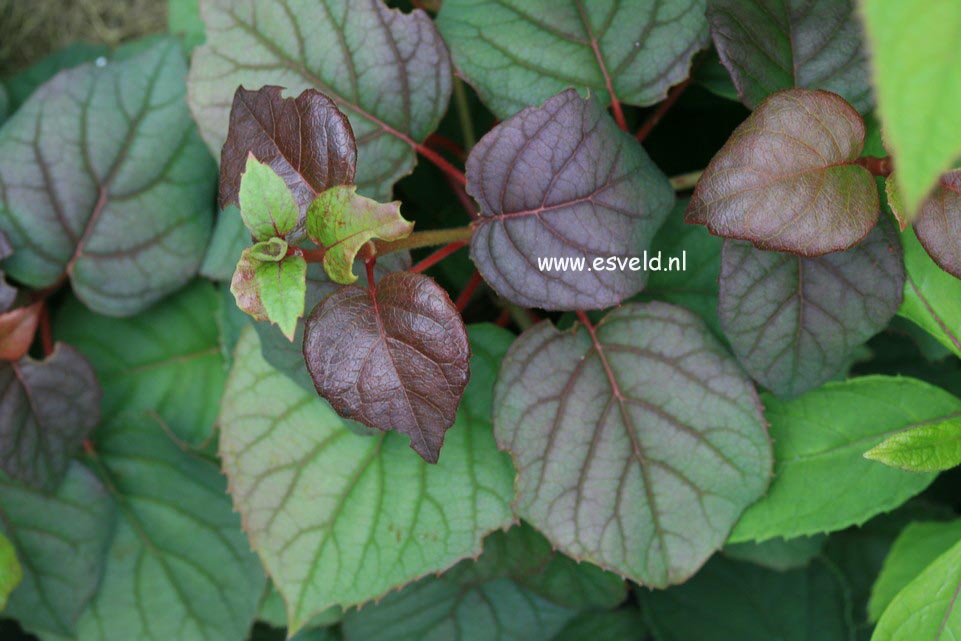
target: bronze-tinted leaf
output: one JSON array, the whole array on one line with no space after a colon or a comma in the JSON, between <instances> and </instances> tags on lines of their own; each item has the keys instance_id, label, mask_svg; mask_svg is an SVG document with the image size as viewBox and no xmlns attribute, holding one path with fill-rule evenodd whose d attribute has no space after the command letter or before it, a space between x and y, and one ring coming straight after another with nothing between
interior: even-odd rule
<instances>
[{"instance_id":1,"label":"bronze-tinted leaf","mask_svg":"<svg viewBox=\"0 0 961 641\"><path fill-rule=\"evenodd\" d=\"M306 321L304 354L309 372L319 393L343 416L381 430L396 430L410 437L412 448L428 462L436 462L447 430L454 421L456 410L469 377L468 363L470 352L466 331L460 316L446 292L429 277L409 272L388 274L369 289L351 286L341 288L321 302Z\"/></svg>"},{"instance_id":2,"label":"bronze-tinted leaf","mask_svg":"<svg viewBox=\"0 0 961 641\"><path fill-rule=\"evenodd\" d=\"M28 306L19 307L7 312L0 314L0 360L14 361L18 360L26 354L32 344L36 331L37 326L44 303L39 301Z\"/></svg>"},{"instance_id":3,"label":"bronze-tinted leaf","mask_svg":"<svg viewBox=\"0 0 961 641\"><path fill-rule=\"evenodd\" d=\"M635 139L620 130L595 96L585 100L573 88L551 98L541 107L527 108L494 129L475 146L467 162L468 190L481 205L481 215L471 242L471 255L483 277L498 293L518 305L552 310L599 309L615 305L643 288L647 276L645 270L589 270L595 258L635 258L648 248L655 232L670 211L675 199L669 183ZM584 260L580 269L541 269L540 259Z\"/></svg>"},{"instance_id":4,"label":"bronze-tinted leaf","mask_svg":"<svg viewBox=\"0 0 961 641\"><path fill-rule=\"evenodd\" d=\"M356 148L353 132L347 118L328 97L314 89L308 89L295 98L283 98L281 86L266 86L257 90L248 90L241 86L235 92L231 110L227 137L221 152L219 203L221 208L238 203L241 180L249 153L280 175L291 190L300 209L300 218L292 237L302 235L306 208L318 194L333 186L352 184L355 178Z\"/></svg>"},{"instance_id":5,"label":"bronze-tinted leaf","mask_svg":"<svg viewBox=\"0 0 961 641\"><path fill-rule=\"evenodd\" d=\"M847 251L814 258L806 258L784 253L757 250L746 242L726 241L722 252L718 310L722 328L740 362L754 379L778 395L795 396L817 386L839 373L851 360L855 349L886 326L900 306L905 279L901 247L893 226L885 221L873 230L864 241Z\"/></svg>"},{"instance_id":6,"label":"bronze-tinted leaf","mask_svg":"<svg viewBox=\"0 0 961 641\"><path fill-rule=\"evenodd\" d=\"M13 478L29 485L53 489L59 484L75 451L97 423L100 416L100 390L92 368L83 356L67 344L57 343L52 354L43 361L36 361L28 357L0 365L0 467Z\"/></svg>"},{"instance_id":7,"label":"bronze-tinted leaf","mask_svg":"<svg viewBox=\"0 0 961 641\"><path fill-rule=\"evenodd\" d=\"M914 223L914 229L918 239L931 257L941 268L961 279L961 170L955 170L942 175L938 185L929 197L923 201L917 218Z\"/></svg>"},{"instance_id":8,"label":"bronze-tinted leaf","mask_svg":"<svg viewBox=\"0 0 961 641\"><path fill-rule=\"evenodd\" d=\"M875 181L870 173L856 163L862 152L865 136L864 122L858 112L840 96L824 91L794 89L776 93L764 101L736 130L708 166L697 185L686 215L687 222L707 225L713 235L751 241L756 247L813 256L846 249L865 237L878 219L879 203Z\"/></svg>"}]
</instances>

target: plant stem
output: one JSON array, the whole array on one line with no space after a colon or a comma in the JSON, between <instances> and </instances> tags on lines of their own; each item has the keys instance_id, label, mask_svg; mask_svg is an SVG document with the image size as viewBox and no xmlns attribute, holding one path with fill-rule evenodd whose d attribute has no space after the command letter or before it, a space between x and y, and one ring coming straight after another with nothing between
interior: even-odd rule
<instances>
[{"instance_id":1,"label":"plant stem","mask_svg":"<svg viewBox=\"0 0 961 641\"><path fill-rule=\"evenodd\" d=\"M470 279L455 301L455 305L459 312L463 313L477 289L483 280L478 271L475 269Z\"/></svg>"},{"instance_id":2,"label":"plant stem","mask_svg":"<svg viewBox=\"0 0 961 641\"><path fill-rule=\"evenodd\" d=\"M473 126L466 90L463 81L456 77L454 79L454 95L456 107L458 114L465 150L469 152L476 143L476 138Z\"/></svg>"},{"instance_id":3,"label":"plant stem","mask_svg":"<svg viewBox=\"0 0 961 641\"><path fill-rule=\"evenodd\" d=\"M422 272L439 262L448 256L466 245L468 241L464 240L460 240L449 244L434 252L422 260L411 267L410 271L416 273Z\"/></svg>"},{"instance_id":4,"label":"plant stem","mask_svg":"<svg viewBox=\"0 0 961 641\"><path fill-rule=\"evenodd\" d=\"M413 147L415 151L434 164L446 174L456 181L462 187L466 187L466 177L463 172L455 167L436 152L425 145L421 143L413 143Z\"/></svg>"},{"instance_id":5,"label":"plant stem","mask_svg":"<svg viewBox=\"0 0 961 641\"><path fill-rule=\"evenodd\" d=\"M636 138L639 142L643 142L644 140L670 109L690 83L690 77L671 89L666 98L646 120L636 134Z\"/></svg>"},{"instance_id":6,"label":"plant stem","mask_svg":"<svg viewBox=\"0 0 961 641\"><path fill-rule=\"evenodd\" d=\"M880 177L886 177L890 175L893 170L893 163L891 157L885 157L863 156L856 161L857 164L865 168L875 176Z\"/></svg>"},{"instance_id":7,"label":"plant stem","mask_svg":"<svg viewBox=\"0 0 961 641\"><path fill-rule=\"evenodd\" d=\"M377 256L407 249L408 250L460 242L467 243L473 234L473 227L469 225L463 227L415 232L406 238L390 242L374 241Z\"/></svg>"},{"instance_id":8,"label":"plant stem","mask_svg":"<svg viewBox=\"0 0 961 641\"><path fill-rule=\"evenodd\" d=\"M670 176L669 181L673 189L678 192L690 190L694 188L703 173L704 169L692 172L671 177Z\"/></svg>"}]
</instances>

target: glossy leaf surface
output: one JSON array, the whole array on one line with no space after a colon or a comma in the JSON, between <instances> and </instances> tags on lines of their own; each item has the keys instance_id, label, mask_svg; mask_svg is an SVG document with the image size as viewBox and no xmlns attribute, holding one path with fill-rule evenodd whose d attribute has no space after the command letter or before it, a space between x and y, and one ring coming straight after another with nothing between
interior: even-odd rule
<instances>
[{"instance_id":1,"label":"glossy leaf surface","mask_svg":"<svg viewBox=\"0 0 961 641\"><path fill-rule=\"evenodd\" d=\"M862 112L869 111L873 103L869 83L866 54L862 41L861 29L851 0L709 0L707 14L713 39L721 59L730 72L741 100L750 108L754 108L769 95L779 90L793 88L824 89L840 95Z\"/></svg>"},{"instance_id":2,"label":"glossy leaf surface","mask_svg":"<svg viewBox=\"0 0 961 641\"><path fill-rule=\"evenodd\" d=\"M796 89L776 93L765 100L734 132L706 169L693 194L686 216L688 222L706 225L713 235L751 241L758 248L814 256L849 248L866 236L878 218L879 204L876 185L870 173L856 164L864 146L865 125L857 111L837 95L823 91Z\"/></svg>"},{"instance_id":3,"label":"glossy leaf surface","mask_svg":"<svg viewBox=\"0 0 961 641\"><path fill-rule=\"evenodd\" d=\"M704 0L687 0L639 5L618 0L602 2L578 0L504 0L492 3L481 0L446 0L436 21L451 49L456 66L478 91L485 104L502 120L526 107L540 104L549 97L573 85L583 94L589 90L609 101L612 94L623 103L646 106L662 100L671 86L687 78L694 54L708 43Z\"/></svg>"},{"instance_id":4,"label":"glossy leaf surface","mask_svg":"<svg viewBox=\"0 0 961 641\"><path fill-rule=\"evenodd\" d=\"M185 284L196 272L210 232L214 165L198 136L184 101L186 61L177 40L161 39L138 54L100 66L89 64L61 73L35 92L0 133L0 227L16 251L4 264L9 274L35 288L49 287L67 274L77 296L97 312L113 315L133 315Z\"/></svg>"},{"instance_id":5,"label":"glossy leaf surface","mask_svg":"<svg viewBox=\"0 0 961 641\"><path fill-rule=\"evenodd\" d=\"M446 292L429 277L407 271L386 275L371 289L350 286L339 289L321 302L306 321L304 352L308 370L318 391L340 415L384 431L397 431L409 437L413 449L428 462L437 462L447 429L453 424L457 408L469 377L470 348L463 322Z\"/></svg>"},{"instance_id":6,"label":"glossy leaf surface","mask_svg":"<svg viewBox=\"0 0 961 641\"><path fill-rule=\"evenodd\" d=\"M222 407L220 450L236 507L242 513L249 538L286 602L290 628L295 632L315 615L333 605L352 606L382 596L396 586L449 567L457 561L480 552L484 534L512 523L513 474L508 457L496 450L490 427L491 388L496 369L512 338L508 333L486 325L472 329L474 374L438 465L429 465L409 451L405 437L390 432L363 438L354 434L325 402L264 362L256 335L248 330L241 339Z\"/></svg>"},{"instance_id":7,"label":"glossy leaf surface","mask_svg":"<svg viewBox=\"0 0 961 641\"><path fill-rule=\"evenodd\" d=\"M235 270L230 289L235 298L238 308L258 321L268 321L277 325L287 339L293 341L299 319L303 314L306 291L306 281L307 263L303 256L295 255L284 256L287 247L285 242L280 241L284 249L278 254L268 252L268 243L259 243L244 250Z\"/></svg>"},{"instance_id":8,"label":"glossy leaf surface","mask_svg":"<svg viewBox=\"0 0 961 641\"><path fill-rule=\"evenodd\" d=\"M795 396L819 385L840 372L864 342L887 326L901 304L905 277L899 240L891 225L883 223L854 248L814 258L807 258L779 252L761 251L742 241L726 241L722 253L718 312L723 330L740 362L754 379L780 396Z\"/></svg>"},{"instance_id":9,"label":"glossy leaf surface","mask_svg":"<svg viewBox=\"0 0 961 641\"><path fill-rule=\"evenodd\" d=\"M669 183L634 139L620 130L596 98L584 99L571 89L549 99L542 107L529 108L497 126L474 147L467 161L468 192L481 204L481 215L471 241L471 256L486 281L502 296L519 305L554 310L598 309L614 305L641 290L646 280L645 270L590 271L594 258L635 257L647 247L675 201ZM538 264L540 258L585 259L582 270L542 270Z\"/></svg>"},{"instance_id":10,"label":"glossy leaf surface","mask_svg":"<svg viewBox=\"0 0 961 641\"><path fill-rule=\"evenodd\" d=\"M591 562L646 585L661 587L687 579L723 542L741 511L763 493L770 473L771 449L753 387L699 319L685 310L660 303L626 305L608 314L596 328L597 344L583 327L561 333L546 321L523 333L508 353L497 382L494 409L495 433L500 447L510 452L518 472L516 510L564 553Z\"/></svg>"},{"instance_id":11,"label":"glossy leaf surface","mask_svg":"<svg viewBox=\"0 0 961 641\"><path fill-rule=\"evenodd\" d=\"M246 164L241 178L238 199L243 222L255 240L261 241L276 237L284 238L298 224L299 215L298 205L284 179L269 166L259 161L252 152L248 152Z\"/></svg>"},{"instance_id":12,"label":"glossy leaf surface","mask_svg":"<svg viewBox=\"0 0 961 641\"><path fill-rule=\"evenodd\" d=\"M211 0L200 5L206 27L207 43L195 51L189 79L191 108L210 149L220 149L227 134L228 113L223 99L239 86L253 89L269 84L282 84L293 94L312 87L329 96L347 115L359 143L357 183L362 194L382 201L389 200L393 183L411 171L415 160L413 147L435 129L447 106L452 80L448 52L428 15L418 9L407 15L388 7L380 0L286 0L282 3L271 0Z\"/></svg>"}]
</instances>

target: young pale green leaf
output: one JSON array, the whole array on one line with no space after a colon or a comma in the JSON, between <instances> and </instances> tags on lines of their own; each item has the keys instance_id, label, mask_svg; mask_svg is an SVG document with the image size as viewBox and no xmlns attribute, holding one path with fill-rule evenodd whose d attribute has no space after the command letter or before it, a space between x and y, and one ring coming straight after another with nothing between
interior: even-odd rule
<instances>
[{"instance_id":1,"label":"young pale green leaf","mask_svg":"<svg viewBox=\"0 0 961 641\"><path fill-rule=\"evenodd\" d=\"M27 356L17 361L0 361L0 467L9 475L24 484L53 491L59 485L80 445L99 421L101 391L93 370L85 358L73 347L58 342L50 355L40 362Z\"/></svg>"},{"instance_id":2,"label":"young pale green leaf","mask_svg":"<svg viewBox=\"0 0 961 641\"><path fill-rule=\"evenodd\" d=\"M53 333L77 348L90 361L103 388L102 409L104 422L110 422L123 413L153 411L179 439L193 445L199 445L211 437L226 376L224 357L219 348L219 334L216 318L219 296L209 283L197 281L174 296L130 319L115 319L94 314L73 298L66 302L55 320Z\"/></svg>"},{"instance_id":3,"label":"young pale green leaf","mask_svg":"<svg viewBox=\"0 0 961 641\"><path fill-rule=\"evenodd\" d=\"M870 641L916 641L921 640L944 641L961 637L961 613L958 596L961 591L961 540L938 557L913 580L895 596L882 615Z\"/></svg>"},{"instance_id":4,"label":"young pale green leaf","mask_svg":"<svg viewBox=\"0 0 961 641\"><path fill-rule=\"evenodd\" d=\"M286 182L270 166L259 161L249 152L241 179L238 199L242 219L246 227L256 241L263 241L276 237L283 238L297 226L299 215L298 205Z\"/></svg>"},{"instance_id":5,"label":"young pale green leaf","mask_svg":"<svg viewBox=\"0 0 961 641\"><path fill-rule=\"evenodd\" d=\"M865 142L865 125L859 113L839 95L820 90L794 89L778 92L765 99L737 129L709 164L695 189L686 216L688 223L705 224L713 234L734 239L748 240L761 249L783 251L811 257L849 248L866 236L878 220L879 204L876 184L870 172L857 164Z\"/></svg>"},{"instance_id":6,"label":"young pale green leaf","mask_svg":"<svg viewBox=\"0 0 961 641\"><path fill-rule=\"evenodd\" d=\"M887 607L900 591L911 582L934 561L961 540L961 519L947 522L916 522L908 524L895 541L872 588L868 609L869 620L876 623Z\"/></svg>"},{"instance_id":7,"label":"young pale green leaf","mask_svg":"<svg viewBox=\"0 0 961 641\"><path fill-rule=\"evenodd\" d=\"M912 227L908 227L900 235L904 252L906 279L902 304L897 314L912 321L922 328L957 356L961 357L961 280L943 271L931 258L919 242Z\"/></svg>"},{"instance_id":8,"label":"young pale green leaf","mask_svg":"<svg viewBox=\"0 0 961 641\"><path fill-rule=\"evenodd\" d=\"M19 584L23 578L23 571L17 556L16 549L7 537L0 533L0 610L4 609L11 593Z\"/></svg>"},{"instance_id":9,"label":"young pale green leaf","mask_svg":"<svg viewBox=\"0 0 961 641\"><path fill-rule=\"evenodd\" d=\"M409 437L411 448L430 463L437 463L447 430L454 424L457 409L470 376L469 365L470 347L463 320L447 294L433 279L422 274L400 272L389 274L366 289L355 286L343 287L321 301L306 320L303 349L306 365L317 391L342 416L378 430L399 432Z\"/></svg>"},{"instance_id":10,"label":"young pale green leaf","mask_svg":"<svg viewBox=\"0 0 961 641\"><path fill-rule=\"evenodd\" d=\"M723 550L723 554L732 559L751 562L763 567L779 571L783 571L806 566L814 558L820 554L827 539L826 535L815 535L815 536L786 539L780 537L771 539L758 543L752 542L734 543L726 545Z\"/></svg>"},{"instance_id":11,"label":"young pale green leaf","mask_svg":"<svg viewBox=\"0 0 961 641\"><path fill-rule=\"evenodd\" d=\"M77 624L77 641L115 641L122 638L146 641L206 641L243 638L254 619L265 584L263 571L243 534L239 517L232 511L223 478L215 464L179 447L168 437L159 421L148 415L128 415L97 430L93 465L116 502L119 516L98 592Z\"/></svg>"},{"instance_id":12,"label":"young pale green leaf","mask_svg":"<svg viewBox=\"0 0 961 641\"><path fill-rule=\"evenodd\" d=\"M253 244L249 249L248 254L249 258L255 261L273 263L279 262L284 259L287 254L289 245L286 241L280 238L270 238L269 240L261 241Z\"/></svg>"},{"instance_id":13,"label":"young pale green leaf","mask_svg":"<svg viewBox=\"0 0 961 641\"><path fill-rule=\"evenodd\" d=\"M950 419L926 424L893 434L864 453L864 457L890 466L913 472L936 472L946 470L961 465L961 415Z\"/></svg>"},{"instance_id":14,"label":"young pale green leaf","mask_svg":"<svg viewBox=\"0 0 961 641\"><path fill-rule=\"evenodd\" d=\"M840 95L863 113L870 110L873 104L869 83L866 54L863 46L861 28L854 11L852 0L709 0L707 14L713 40L723 63L730 72L741 100L752 110L771 93L790 88L824 89Z\"/></svg>"},{"instance_id":15,"label":"young pale green leaf","mask_svg":"<svg viewBox=\"0 0 961 641\"><path fill-rule=\"evenodd\" d=\"M303 256L296 255L282 256L287 250L278 255L273 242L257 243L243 251L230 285L238 307L257 321L269 321L278 326L289 341L293 341L298 321L303 316L306 291L306 279L307 263Z\"/></svg>"},{"instance_id":16,"label":"young pale green leaf","mask_svg":"<svg viewBox=\"0 0 961 641\"><path fill-rule=\"evenodd\" d=\"M851 619L851 605L843 579L830 562L817 558L805 568L777 572L749 563L739 563L720 556L710 561L693 579L683 585L666 590L641 593L641 599L655 636L660 641L717 641L721 639L743 641L807 641L814 638L820 641L851 641L853 634Z\"/></svg>"},{"instance_id":17,"label":"young pale green leaf","mask_svg":"<svg viewBox=\"0 0 961 641\"><path fill-rule=\"evenodd\" d=\"M239 208L235 205L229 205L220 214L215 224L213 233L200 268L200 275L215 281L230 281L235 269L237 258L251 243L250 233L246 228L240 215Z\"/></svg>"},{"instance_id":18,"label":"young pale green leaf","mask_svg":"<svg viewBox=\"0 0 961 641\"><path fill-rule=\"evenodd\" d=\"M863 452L893 433L931 422L961 416L961 400L938 388L917 379L869 376L838 383L829 383L794 400L782 401L770 396L764 398L765 413L774 443L775 477L766 496L748 509L734 528L730 541L764 540L779 536L788 538L838 530L854 524L860 524L876 514L893 509L924 489L934 478L934 474L917 474L891 468L865 459Z\"/></svg>"},{"instance_id":19,"label":"young pale green leaf","mask_svg":"<svg viewBox=\"0 0 961 641\"><path fill-rule=\"evenodd\" d=\"M286 602L291 633L331 605L352 606L374 599L409 581L446 568L464 558L479 553L484 534L512 523L513 473L508 458L496 450L490 427L491 388L496 369L513 336L492 326L472 327L474 376L459 407L454 427L448 433L442 459L430 466L408 450L405 438L393 432L364 437L353 434L327 403L266 364L256 334L248 329L240 340L222 406L220 449L236 508L242 513L249 538Z\"/></svg>"},{"instance_id":20,"label":"young pale green leaf","mask_svg":"<svg viewBox=\"0 0 961 641\"><path fill-rule=\"evenodd\" d=\"M88 64L60 73L38 90L0 131L0 227L16 251L3 265L10 275L34 288L49 287L67 275L77 296L95 311L112 315L136 314L182 286L197 272L210 232L215 167L196 131L184 101L186 61L179 41L163 37L131 57L100 65Z\"/></svg>"},{"instance_id":21,"label":"young pale green leaf","mask_svg":"<svg viewBox=\"0 0 961 641\"><path fill-rule=\"evenodd\" d=\"M525 107L539 105L553 95L573 85L582 93L589 90L602 96L604 102L614 101L643 106L660 102L670 87L688 77L693 56L708 43L704 0L685 0L641 6L619 0L600 4L582 0L559 2L551 0L508 0L494 3L481 0L445 0L438 16L438 27L450 47L455 63L486 104L500 119L506 119Z\"/></svg>"},{"instance_id":22,"label":"young pale green leaf","mask_svg":"<svg viewBox=\"0 0 961 641\"><path fill-rule=\"evenodd\" d=\"M400 201L384 204L358 195L356 185L333 187L320 194L308 208L306 226L308 237L316 244L326 249L323 260L324 269L334 282L342 284L352 284L358 279L352 270L356 255L367 242L375 238L390 241L406 238L413 230L414 225L403 218L400 212Z\"/></svg>"},{"instance_id":23,"label":"young pale green leaf","mask_svg":"<svg viewBox=\"0 0 961 641\"><path fill-rule=\"evenodd\" d=\"M851 360L855 352L864 342L887 326L901 304L905 278L900 244L894 226L883 220L863 241L849 250L812 258L755 249L749 242L725 241L721 259L718 312L722 327L739 361L754 379L779 396L795 396L814 388L838 374Z\"/></svg>"},{"instance_id":24,"label":"young pale green leaf","mask_svg":"<svg viewBox=\"0 0 961 641\"><path fill-rule=\"evenodd\" d=\"M73 638L76 622L82 611L97 589L103 569L105 552L110 542L114 525L114 507L105 489L92 473L79 463L74 461L57 490L51 493L32 490L0 474L0 530L13 544L23 569L23 580L10 596L3 615L17 620L25 629L44 638Z\"/></svg>"},{"instance_id":25,"label":"young pale green leaf","mask_svg":"<svg viewBox=\"0 0 961 641\"><path fill-rule=\"evenodd\" d=\"M761 496L770 478L771 452L756 393L736 364L693 313L662 303L626 304L606 316L593 333L582 327L561 333L548 321L532 327L517 340L506 357L495 390L494 419L497 443L510 453L518 470L516 512L546 535L555 547L572 557L586 560L646 585L661 587L688 579L723 541L743 509Z\"/></svg>"},{"instance_id":26,"label":"young pale green leaf","mask_svg":"<svg viewBox=\"0 0 961 641\"><path fill-rule=\"evenodd\" d=\"M415 161L414 147L437 127L449 101L452 79L448 52L430 17L420 9L407 14L388 8L382 0L291 0L281 3L270 0L211 0L201 4L201 13L207 28L207 43L195 51L188 80L190 105L210 149L219 151L227 135L228 111L225 100L238 86L255 87L281 82L293 93L309 88L320 89L346 113L359 143L357 185L363 194L381 201L389 200L393 183L411 171ZM291 127L289 118L278 119L279 130ZM352 184L352 179L324 185ZM300 38L304 46L289 46ZM269 161L255 151L257 158Z\"/></svg>"},{"instance_id":27,"label":"young pale green leaf","mask_svg":"<svg viewBox=\"0 0 961 641\"><path fill-rule=\"evenodd\" d=\"M906 220L911 221L919 211L922 201L936 185L938 178L961 154L961 130L956 125L955 106L961 102L961 80L956 71L961 62L961 49L957 45L958 32L961 27L961 4L951 0L860 0L861 12L872 56L873 81L886 145L891 151L897 165L896 179L904 200Z\"/></svg>"},{"instance_id":28,"label":"young pale green leaf","mask_svg":"<svg viewBox=\"0 0 961 641\"><path fill-rule=\"evenodd\" d=\"M616 257L628 260L648 248L655 233L675 202L672 187L633 137L620 130L595 97L583 99L572 88L551 98L541 107L528 108L494 128L473 149L467 161L467 189L480 203L481 213L471 240L471 257L482 275L498 294L521 306L554 310L601 309L614 305L642 290L647 278L647 271L627 269L599 270L590 268L596 258ZM539 259L584 260L584 270L541 269Z\"/></svg>"}]
</instances>

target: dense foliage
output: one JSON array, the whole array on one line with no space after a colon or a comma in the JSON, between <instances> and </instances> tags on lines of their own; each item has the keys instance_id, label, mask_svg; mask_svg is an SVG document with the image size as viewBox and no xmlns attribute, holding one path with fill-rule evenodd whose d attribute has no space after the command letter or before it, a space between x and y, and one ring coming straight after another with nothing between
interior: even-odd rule
<instances>
[{"instance_id":1,"label":"dense foliage","mask_svg":"<svg viewBox=\"0 0 961 641\"><path fill-rule=\"evenodd\" d=\"M170 31L109 49L81 42L0 83L0 636L47 641L443 640L630 641L802 640L937 641L961 636L961 500L961 173L960 76L961 5L954 0L204 0L171 0Z\"/></svg>"}]
</instances>

